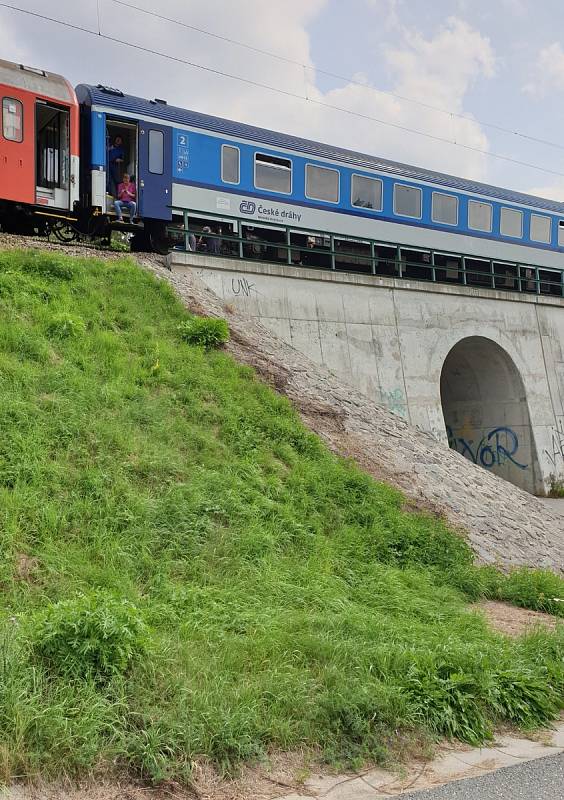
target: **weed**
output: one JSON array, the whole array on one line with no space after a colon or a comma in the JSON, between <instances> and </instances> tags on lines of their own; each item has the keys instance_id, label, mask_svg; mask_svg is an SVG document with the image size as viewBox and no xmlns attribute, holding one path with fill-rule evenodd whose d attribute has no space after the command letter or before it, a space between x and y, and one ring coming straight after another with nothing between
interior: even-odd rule
<instances>
[{"instance_id":1,"label":"weed","mask_svg":"<svg viewBox=\"0 0 564 800\"><path fill-rule=\"evenodd\" d=\"M84 332L86 328L85 323L80 319L67 313L62 313L54 316L49 322L47 326L47 335L51 338L75 338Z\"/></svg>"},{"instance_id":2,"label":"weed","mask_svg":"<svg viewBox=\"0 0 564 800\"><path fill-rule=\"evenodd\" d=\"M229 340L229 330L226 321L222 319L199 317L194 317L182 322L177 329L180 336L183 340L190 344L203 347L207 349L218 347Z\"/></svg>"},{"instance_id":3,"label":"weed","mask_svg":"<svg viewBox=\"0 0 564 800\"><path fill-rule=\"evenodd\" d=\"M558 478L554 475L550 475L550 487L549 496L555 498L564 498L564 481Z\"/></svg>"},{"instance_id":4,"label":"weed","mask_svg":"<svg viewBox=\"0 0 564 800\"><path fill-rule=\"evenodd\" d=\"M114 674L123 675L134 661L144 655L146 643L145 627L139 612L131 602L99 590L49 604L35 613L30 622L29 636L33 653L45 661L49 668L73 678L106 680Z\"/></svg>"}]
</instances>

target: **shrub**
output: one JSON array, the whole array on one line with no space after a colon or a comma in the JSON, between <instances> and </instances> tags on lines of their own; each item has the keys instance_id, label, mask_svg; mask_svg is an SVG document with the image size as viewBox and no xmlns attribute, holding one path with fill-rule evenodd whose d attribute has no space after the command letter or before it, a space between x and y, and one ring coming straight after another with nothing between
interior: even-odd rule
<instances>
[{"instance_id":1,"label":"shrub","mask_svg":"<svg viewBox=\"0 0 564 800\"><path fill-rule=\"evenodd\" d=\"M86 329L85 323L80 318L74 317L66 313L62 313L53 317L48 324L47 328L47 332L50 337L62 339L67 338L75 338L82 334Z\"/></svg>"},{"instance_id":2,"label":"shrub","mask_svg":"<svg viewBox=\"0 0 564 800\"><path fill-rule=\"evenodd\" d=\"M180 324L177 329L181 338L189 344L203 347L209 349L220 346L229 340L229 329L225 320L216 318L200 317L194 317Z\"/></svg>"},{"instance_id":3,"label":"shrub","mask_svg":"<svg viewBox=\"0 0 564 800\"><path fill-rule=\"evenodd\" d=\"M49 604L32 618L30 635L33 653L45 662L53 671L77 678L92 678L97 681L106 680L113 675L125 673L132 663L144 654L146 647L146 628L139 611L132 603L105 591L96 590L86 594L80 594L71 599Z\"/></svg>"}]
</instances>

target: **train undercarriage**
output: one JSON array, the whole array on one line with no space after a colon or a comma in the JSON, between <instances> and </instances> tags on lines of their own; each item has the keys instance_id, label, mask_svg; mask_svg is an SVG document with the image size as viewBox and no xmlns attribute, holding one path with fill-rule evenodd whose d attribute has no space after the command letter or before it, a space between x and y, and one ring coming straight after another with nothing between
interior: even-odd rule
<instances>
[{"instance_id":1,"label":"train undercarriage","mask_svg":"<svg viewBox=\"0 0 564 800\"><path fill-rule=\"evenodd\" d=\"M162 220L142 220L136 223L127 221L117 222L114 217L89 209L79 209L74 213L40 208L23 204L0 201L0 230L7 233L32 236L52 237L63 243L70 243L82 240L109 246L114 232L119 232L128 243L132 252L154 252L162 254L168 253L173 243L173 238Z\"/></svg>"}]
</instances>

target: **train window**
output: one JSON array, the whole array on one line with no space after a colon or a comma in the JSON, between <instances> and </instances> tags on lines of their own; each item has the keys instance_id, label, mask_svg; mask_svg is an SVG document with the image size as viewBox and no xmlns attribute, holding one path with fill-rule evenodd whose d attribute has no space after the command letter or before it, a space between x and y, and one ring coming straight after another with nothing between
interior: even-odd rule
<instances>
[{"instance_id":1,"label":"train window","mask_svg":"<svg viewBox=\"0 0 564 800\"><path fill-rule=\"evenodd\" d=\"M470 200L468 203L468 226L470 229L488 232L492 232L492 214L493 210L491 204Z\"/></svg>"},{"instance_id":2,"label":"train window","mask_svg":"<svg viewBox=\"0 0 564 800\"><path fill-rule=\"evenodd\" d=\"M354 206L380 211L382 210L382 203L383 185L381 180L355 174L353 173L351 187L351 204Z\"/></svg>"},{"instance_id":3,"label":"train window","mask_svg":"<svg viewBox=\"0 0 564 800\"><path fill-rule=\"evenodd\" d=\"M506 208L501 208L500 231L501 235L517 238L522 238L523 234L523 212L514 209Z\"/></svg>"},{"instance_id":4,"label":"train window","mask_svg":"<svg viewBox=\"0 0 564 800\"><path fill-rule=\"evenodd\" d=\"M560 247L564 247L564 220L560 220L559 222L558 229L558 246Z\"/></svg>"},{"instance_id":5,"label":"train window","mask_svg":"<svg viewBox=\"0 0 564 800\"><path fill-rule=\"evenodd\" d=\"M436 192L432 192L432 221L439 223L451 225L457 225L458 221L458 197Z\"/></svg>"},{"instance_id":6,"label":"train window","mask_svg":"<svg viewBox=\"0 0 564 800\"><path fill-rule=\"evenodd\" d=\"M306 164L306 183L305 194L307 198L336 203L339 201L339 181L340 175L337 170Z\"/></svg>"},{"instance_id":7,"label":"train window","mask_svg":"<svg viewBox=\"0 0 564 800\"><path fill-rule=\"evenodd\" d=\"M162 175L164 172L164 135L162 131L154 130L149 130L149 151L148 168L150 173Z\"/></svg>"},{"instance_id":8,"label":"train window","mask_svg":"<svg viewBox=\"0 0 564 800\"><path fill-rule=\"evenodd\" d=\"M228 145L222 145L221 156L221 180L226 183L238 184L240 181L240 153L239 148Z\"/></svg>"},{"instance_id":9,"label":"train window","mask_svg":"<svg viewBox=\"0 0 564 800\"><path fill-rule=\"evenodd\" d=\"M394 184L394 214L416 218L421 218L422 198L422 194L421 189L401 184Z\"/></svg>"},{"instance_id":10,"label":"train window","mask_svg":"<svg viewBox=\"0 0 564 800\"><path fill-rule=\"evenodd\" d=\"M531 214L530 229L530 239L533 241L548 244L551 242L551 218L539 215Z\"/></svg>"},{"instance_id":11,"label":"train window","mask_svg":"<svg viewBox=\"0 0 564 800\"><path fill-rule=\"evenodd\" d=\"M291 193L292 179L292 162L288 159L281 158L260 153L255 153L255 187L269 191L283 193L287 194Z\"/></svg>"},{"instance_id":12,"label":"train window","mask_svg":"<svg viewBox=\"0 0 564 800\"><path fill-rule=\"evenodd\" d=\"M6 140L17 142L23 142L23 106L20 101L9 97L4 97L2 101L2 127L3 135Z\"/></svg>"}]
</instances>

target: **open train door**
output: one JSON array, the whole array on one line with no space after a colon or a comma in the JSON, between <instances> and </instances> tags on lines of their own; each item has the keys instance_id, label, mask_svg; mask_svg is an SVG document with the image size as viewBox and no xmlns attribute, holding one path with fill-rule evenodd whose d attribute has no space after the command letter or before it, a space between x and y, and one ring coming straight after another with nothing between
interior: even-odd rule
<instances>
[{"instance_id":1,"label":"open train door","mask_svg":"<svg viewBox=\"0 0 564 800\"><path fill-rule=\"evenodd\" d=\"M36 203L70 211L71 167L70 126L70 108L41 99L36 99L35 126L36 160Z\"/></svg>"},{"instance_id":2,"label":"open train door","mask_svg":"<svg viewBox=\"0 0 564 800\"><path fill-rule=\"evenodd\" d=\"M148 122L139 122L139 178L138 182L139 216L145 219L161 220L166 223L172 219L172 210L171 206L172 198L172 128L158 125Z\"/></svg>"}]
</instances>

